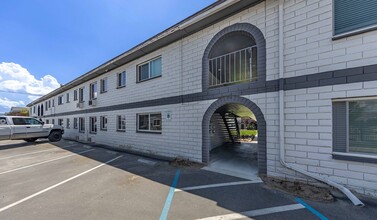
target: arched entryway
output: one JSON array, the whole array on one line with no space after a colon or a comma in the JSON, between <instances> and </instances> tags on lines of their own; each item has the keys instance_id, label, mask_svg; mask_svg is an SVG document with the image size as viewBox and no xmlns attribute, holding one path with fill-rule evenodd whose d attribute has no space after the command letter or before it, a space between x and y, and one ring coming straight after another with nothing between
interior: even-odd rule
<instances>
[{"instance_id":1,"label":"arched entryway","mask_svg":"<svg viewBox=\"0 0 377 220\"><path fill-rule=\"evenodd\" d=\"M257 160L258 174L267 174L266 149L266 122L262 112L258 106L253 102L247 98L236 96L230 96L219 99L210 105L204 115L202 123L202 159L203 163L208 164L210 161L211 139L210 133L211 131L211 119L215 113L220 113L225 111L229 111L229 106L243 106L242 108L248 109L254 114L256 119L258 123L258 132L257 155Z\"/></svg>"}]
</instances>

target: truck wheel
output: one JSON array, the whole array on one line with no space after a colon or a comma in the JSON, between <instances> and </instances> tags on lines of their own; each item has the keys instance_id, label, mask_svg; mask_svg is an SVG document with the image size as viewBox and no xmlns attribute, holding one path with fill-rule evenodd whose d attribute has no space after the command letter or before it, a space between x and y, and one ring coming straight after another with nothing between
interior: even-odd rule
<instances>
[{"instance_id":1,"label":"truck wheel","mask_svg":"<svg viewBox=\"0 0 377 220\"><path fill-rule=\"evenodd\" d=\"M29 139L24 139L24 141L29 142L34 142L38 139L36 138L31 138Z\"/></svg>"},{"instance_id":2,"label":"truck wheel","mask_svg":"<svg viewBox=\"0 0 377 220\"><path fill-rule=\"evenodd\" d=\"M49 141L54 142L60 141L62 137L61 131L52 131L49 136L49 138L48 136Z\"/></svg>"}]
</instances>

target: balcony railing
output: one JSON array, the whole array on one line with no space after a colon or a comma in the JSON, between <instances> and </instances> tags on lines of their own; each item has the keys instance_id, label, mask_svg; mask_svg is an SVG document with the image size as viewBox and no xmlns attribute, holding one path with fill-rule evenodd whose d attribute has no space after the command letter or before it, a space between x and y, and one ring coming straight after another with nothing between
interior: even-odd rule
<instances>
[{"instance_id":1,"label":"balcony railing","mask_svg":"<svg viewBox=\"0 0 377 220\"><path fill-rule=\"evenodd\" d=\"M252 46L236 51L223 55L213 58L209 59L209 86L211 87L244 82L256 80L256 46Z\"/></svg>"}]
</instances>

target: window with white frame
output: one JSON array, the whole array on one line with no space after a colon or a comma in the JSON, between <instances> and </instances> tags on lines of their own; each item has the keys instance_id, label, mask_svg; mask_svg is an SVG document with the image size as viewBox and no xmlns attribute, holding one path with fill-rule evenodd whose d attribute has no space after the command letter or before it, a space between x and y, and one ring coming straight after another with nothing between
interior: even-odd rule
<instances>
[{"instance_id":1,"label":"window with white frame","mask_svg":"<svg viewBox=\"0 0 377 220\"><path fill-rule=\"evenodd\" d=\"M84 87L80 88L79 89L79 102L84 102Z\"/></svg>"},{"instance_id":2,"label":"window with white frame","mask_svg":"<svg viewBox=\"0 0 377 220\"><path fill-rule=\"evenodd\" d=\"M117 74L117 88L125 87L126 85L126 72L124 71L122 72Z\"/></svg>"},{"instance_id":3,"label":"window with white frame","mask_svg":"<svg viewBox=\"0 0 377 220\"><path fill-rule=\"evenodd\" d=\"M74 129L78 129L78 118L74 118L73 123L73 127Z\"/></svg>"},{"instance_id":4,"label":"window with white frame","mask_svg":"<svg viewBox=\"0 0 377 220\"><path fill-rule=\"evenodd\" d=\"M153 78L157 77L162 75L162 61L161 57L158 57L153 59L138 65L137 68L137 81L139 82Z\"/></svg>"},{"instance_id":5,"label":"window with white frame","mask_svg":"<svg viewBox=\"0 0 377 220\"><path fill-rule=\"evenodd\" d=\"M97 133L97 117L89 117L89 121L90 133Z\"/></svg>"},{"instance_id":6,"label":"window with white frame","mask_svg":"<svg viewBox=\"0 0 377 220\"><path fill-rule=\"evenodd\" d=\"M59 96L58 99L58 105L62 105L63 103L63 96Z\"/></svg>"},{"instance_id":7,"label":"window with white frame","mask_svg":"<svg viewBox=\"0 0 377 220\"><path fill-rule=\"evenodd\" d=\"M33 112L35 115L36 111L36 106L34 106L33 108Z\"/></svg>"},{"instance_id":8,"label":"window with white frame","mask_svg":"<svg viewBox=\"0 0 377 220\"><path fill-rule=\"evenodd\" d=\"M77 90L74 90L74 101L77 101L78 99L78 97Z\"/></svg>"},{"instance_id":9,"label":"window with white frame","mask_svg":"<svg viewBox=\"0 0 377 220\"><path fill-rule=\"evenodd\" d=\"M69 130L70 126L70 119L68 117L66 120L66 128L68 128Z\"/></svg>"},{"instance_id":10,"label":"window with white frame","mask_svg":"<svg viewBox=\"0 0 377 220\"><path fill-rule=\"evenodd\" d=\"M103 130L107 130L107 116L100 116L100 129Z\"/></svg>"},{"instance_id":11,"label":"window with white frame","mask_svg":"<svg viewBox=\"0 0 377 220\"><path fill-rule=\"evenodd\" d=\"M95 83L91 83L90 86L90 100L93 100L97 98L97 82L93 82Z\"/></svg>"},{"instance_id":12,"label":"window with white frame","mask_svg":"<svg viewBox=\"0 0 377 220\"><path fill-rule=\"evenodd\" d=\"M80 117L79 120L79 132L84 133L85 131L85 118L84 117Z\"/></svg>"},{"instance_id":13,"label":"window with white frame","mask_svg":"<svg viewBox=\"0 0 377 220\"><path fill-rule=\"evenodd\" d=\"M58 125L63 126L63 119L58 119Z\"/></svg>"},{"instance_id":14,"label":"window with white frame","mask_svg":"<svg viewBox=\"0 0 377 220\"><path fill-rule=\"evenodd\" d=\"M69 93L67 93L66 96L66 103L69 103L70 101Z\"/></svg>"},{"instance_id":15,"label":"window with white frame","mask_svg":"<svg viewBox=\"0 0 377 220\"><path fill-rule=\"evenodd\" d=\"M55 119L52 119L52 124L55 124Z\"/></svg>"},{"instance_id":16,"label":"window with white frame","mask_svg":"<svg viewBox=\"0 0 377 220\"><path fill-rule=\"evenodd\" d=\"M55 107L55 102L53 98L52 101L52 107Z\"/></svg>"},{"instance_id":17,"label":"window with white frame","mask_svg":"<svg viewBox=\"0 0 377 220\"><path fill-rule=\"evenodd\" d=\"M100 92L103 93L107 92L108 89L107 84L107 78L103 78L105 79L101 79L100 82Z\"/></svg>"},{"instance_id":18,"label":"window with white frame","mask_svg":"<svg viewBox=\"0 0 377 220\"><path fill-rule=\"evenodd\" d=\"M144 114L139 114L137 115L138 121L138 128L137 126L138 131L158 132L161 132L162 128L162 120L161 113L142 113Z\"/></svg>"},{"instance_id":19,"label":"window with white frame","mask_svg":"<svg viewBox=\"0 0 377 220\"><path fill-rule=\"evenodd\" d=\"M117 118L117 131L125 131L126 127L125 115L124 117L124 115L118 115Z\"/></svg>"},{"instance_id":20,"label":"window with white frame","mask_svg":"<svg viewBox=\"0 0 377 220\"><path fill-rule=\"evenodd\" d=\"M376 14L377 6L377 1L353 1L337 0L333 0L334 6L333 5L334 13L334 35L340 35L360 31L364 31L377 28L377 12Z\"/></svg>"},{"instance_id":21,"label":"window with white frame","mask_svg":"<svg viewBox=\"0 0 377 220\"><path fill-rule=\"evenodd\" d=\"M375 99L361 99L337 100L333 102L333 148L334 152L355 153L368 153L377 154L377 98Z\"/></svg>"},{"instance_id":22,"label":"window with white frame","mask_svg":"<svg viewBox=\"0 0 377 220\"><path fill-rule=\"evenodd\" d=\"M46 100L45 105L45 109L47 112L48 108L48 102Z\"/></svg>"},{"instance_id":23,"label":"window with white frame","mask_svg":"<svg viewBox=\"0 0 377 220\"><path fill-rule=\"evenodd\" d=\"M51 100L49 100L48 103L48 107L51 108Z\"/></svg>"},{"instance_id":24,"label":"window with white frame","mask_svg":"<svg viewBox=\"0 0 377 220\"><path fill-rule=\"evenodd\" d=\"M46 124L49 124L49 119L46 119Z\"/></svg>"}]
</instances>

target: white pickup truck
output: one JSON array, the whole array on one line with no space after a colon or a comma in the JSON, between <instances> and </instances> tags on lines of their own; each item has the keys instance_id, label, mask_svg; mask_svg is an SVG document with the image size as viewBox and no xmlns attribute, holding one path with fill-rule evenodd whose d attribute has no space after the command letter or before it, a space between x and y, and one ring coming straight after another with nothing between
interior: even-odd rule
<instances>
[{"instance_id":1,"label":"white pickup truck","mask_svg":"<svg viewBox=\"0 0 377 220\"><path fill-rule=\"evenodd\" d=\"M33 142L40 138L48 138L52 142L60 141L64 132L63 127L59 125L47 124L32 117L12 116L0 116L0 140L24 140L28 142Z\"/></svg>"}]
</instances>

